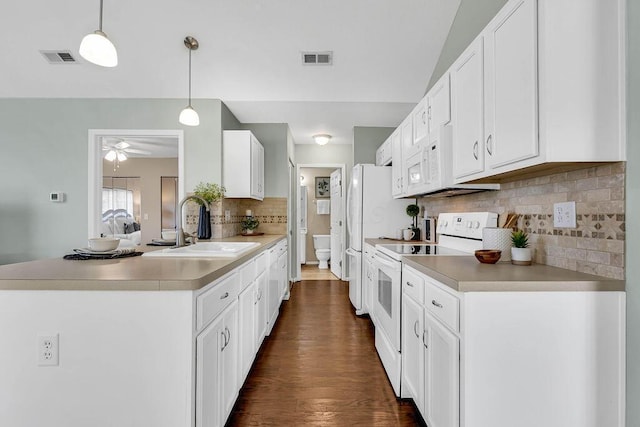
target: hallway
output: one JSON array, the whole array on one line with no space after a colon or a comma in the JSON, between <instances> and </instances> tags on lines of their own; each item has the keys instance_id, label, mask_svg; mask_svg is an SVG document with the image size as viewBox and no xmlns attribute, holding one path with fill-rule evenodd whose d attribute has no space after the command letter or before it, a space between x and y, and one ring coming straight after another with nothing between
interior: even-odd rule
<instances>
[{"instance_id":1,"label":"hallway","mask_svg":"<svg viewBox=\"0 0 640 427\"><path fill-rule=\"evenodd\" d=\"M226 426L409 426L424 425L412 402L396 400L374 347L374 329L369 319L356 317L348 299L348 283L340 281L315 280L296 283L291 289L291 299L283 304L279 317L271 336L266 338Z\"/></svg>"}]
</instances>

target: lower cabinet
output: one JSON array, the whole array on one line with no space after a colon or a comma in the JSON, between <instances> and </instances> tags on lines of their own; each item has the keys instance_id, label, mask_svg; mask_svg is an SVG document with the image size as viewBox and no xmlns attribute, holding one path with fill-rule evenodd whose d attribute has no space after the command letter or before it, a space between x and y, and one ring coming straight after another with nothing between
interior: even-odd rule
<instances>
[{"instance_id":1,"label":"lower cabinet","mask_svg":"<svg viewBox=\"0 0 640 427\"><path fill-rule=\"evenodd\" d=\"M625 292L563 291L496 291L458 292L413 268L403 265L402 282L402 397L413 398L428 427L567 427L624 427L625 377Z\"/></svg>"},{"instance_id":2,"label":"lower cabinet","mask_svg":"<svg viewBox=\"0 0 640 427\"><path fill-rule=\"evenodd\" d=\"M256 355L269 329L275 322L284 290L283 277L286 281L286 245L282 241L273 250L279 250L283 255L274 258L270 268L267 263L268 253L264 252L205 288L195 295L196 306L195 363L195 427L219 427L224 426L238 396L239 391L250 370ZM269 300L269 293L275 298ZM272 283L274 289L268 289Z\"/></svg>"},{"instance_id":3,"label":"lower cabinet","mask_svg":"<svg viewBox=\"0 0 640 427\"><path fill-rule=\"evenodd\" d=\"M423 413L425 420L430 427L457 427L459 423L459 373L460 369L459 352L459 338L434 317L425 311L424 316L424 334L422 339L424 348L424 394Z\"/></svg>"},{"instance_id":4,"label":"lower cabinet","mask_svg":"<svg viewBox=\"0 0 640 427\"><path fill-rule=\"evenodd\" d=\"M237 325L238 301L233 301L225 311L221 314L196 337L196 367L197 371L196 392L196 427L213 427L222 426L230 412L237 397L238 391L236 377L237 346Z\"/></svg>"}]
</instances>

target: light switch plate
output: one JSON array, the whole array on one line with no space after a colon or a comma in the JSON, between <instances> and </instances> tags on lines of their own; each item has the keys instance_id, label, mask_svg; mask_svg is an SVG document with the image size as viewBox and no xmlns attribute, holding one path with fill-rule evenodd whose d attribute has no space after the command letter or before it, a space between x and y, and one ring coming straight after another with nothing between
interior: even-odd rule
<instances>
[{"instance_id":1,"label":"light switch plate","mask_svg":"<svg viewBox=\"0 0 640 427\"><path fill-rule=\"evenodd\" d=\"M574 200L570 202L554 203L554 227L559 228L576 228L576 205Z\"/></svg>"}]
</instances>

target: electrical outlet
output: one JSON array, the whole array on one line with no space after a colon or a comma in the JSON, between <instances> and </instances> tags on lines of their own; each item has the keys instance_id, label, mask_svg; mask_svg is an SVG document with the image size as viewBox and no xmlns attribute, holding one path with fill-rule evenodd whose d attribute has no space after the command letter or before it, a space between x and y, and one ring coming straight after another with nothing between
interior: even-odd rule
<instances>
[{"instance_id":1,"label":"electrical outlet","mask_svg":"<svg viewBox=\"0 0 640 427\"><path fill-rule=\"evenodd\" d=\"M231 218L230 210L225 210L225 214L224 214L225 216L224 217L226 222L228 222L232 219Z\"/></svg>"},{"instance_id":2,"label":"electrical outlet","mask_svg":"<svg viewBox=\"0 0 640 427\"><path fill-rule=\"evenodd\" d=\"M575 201L570 202L556 203L554 205L554 227L559 228L576 228L576 208Z\"/></svg>"},{"instance_id":3,"label":"electrical outlet","mask_svg":"<svg viewBox=\"0 0 640 427\"><path fill-rule=\"evenodd\" d=\"M59 334L53 335L39 335L37 338L37 352L38 366L58 366L59 362Z\"/></svg>"}]
</instances>

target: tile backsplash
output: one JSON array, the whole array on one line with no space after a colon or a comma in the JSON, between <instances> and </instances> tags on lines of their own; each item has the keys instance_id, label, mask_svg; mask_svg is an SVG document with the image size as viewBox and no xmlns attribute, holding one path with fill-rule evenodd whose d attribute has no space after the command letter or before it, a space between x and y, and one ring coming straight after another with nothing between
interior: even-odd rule
<instances>
[{"instance_id":1,"label":"tile backsplash","mask_svg":"<svg viewBox=\"0 0 640 427\"><path fill-rule=\"evenodd\" d=\"M247 210L251 210L253 216L261 223L256 231L268 234L287 234L287 198L274 198L268 197L261 201L246 199L225 199L214 204L211 210L211 216L212 238L232 237L241 233L241 221L244 217ZM185 231L192 234L197 230L198 218L198 206L194 204L189 204L187 209ZM230 218L225 220L225 210L230 210Z\"/></svg>"},{"instance_id":2,"label":"tile backsplash","mask_svg":"<svg viewBox=\"0 0 640 427\"><path fill-rule=\"evenodd\" d=\"M507 213L521 214L516 227L529 233L531 247L535 249L535 262L616 279L624 279L625 221L625 162L620 162L503 183L500 190L446 198L419 198L418 203L431 217L443 212L486 211L499 213L501 219ZM553 203L575 200L577 225L575 229L553 228Z\"/></svg>"}]
</instances>

